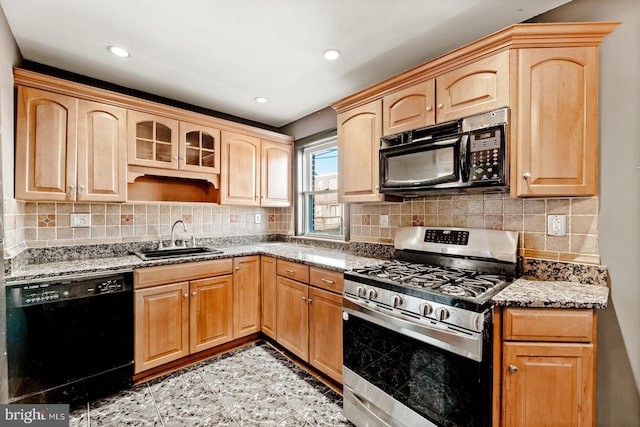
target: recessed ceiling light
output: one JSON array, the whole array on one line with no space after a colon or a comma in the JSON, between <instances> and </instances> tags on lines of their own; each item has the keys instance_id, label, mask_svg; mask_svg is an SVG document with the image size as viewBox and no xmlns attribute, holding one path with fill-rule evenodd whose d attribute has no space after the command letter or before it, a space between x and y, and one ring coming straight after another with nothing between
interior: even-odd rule
<instances>
[{"instance_id":1,"label":"recessed ceiling light","mask_svg":"<svg viewBox=\"0 0 640 427\"><path fill-rule=\"evenodd\" d=\"M130 52L123 48L115 46L109 46L108 49L112 54L117 56L119 57L126 58L131 56Z\"/></svg>"},{"instance_id":2,"label":"recessed ceiling light","mask_svg":"<svg viewBox=\"0 0 640 427\"><path fill-rule=\"evenodd\" d=\"M336 49L327 49L323 54L324 58L328 60L333 61L339 58L341 55L340 51Z\"/></svg>"},{"instance_id":3,"label":"recessed ceiling light","mask_svg":"<svg viewBox=\"0 0 640 427\"><path fill-rule=\"evenodd\" d=\"M255 102L260 103L266 103L267 101L267 99L263 97L258 97L254 98Z\"/></svg>"}]
</instances>

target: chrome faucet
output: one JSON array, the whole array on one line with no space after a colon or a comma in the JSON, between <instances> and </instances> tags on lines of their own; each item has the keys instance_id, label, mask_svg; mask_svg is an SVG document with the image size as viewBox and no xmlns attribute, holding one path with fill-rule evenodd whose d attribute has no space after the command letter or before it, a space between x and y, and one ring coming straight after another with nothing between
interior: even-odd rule
<instances>
[{"instance_id":1,"label":"chrome faucet","mask_svg":"<svg viewBox=\"0 0 640 427\"><path fill-rule=\"evenodd\" d=\"M175 228L178 223L182 223L182 231L186 233L188 231L187 226L183 220L179 219L180 220L175 221L171 228L171 237L170 243L168 247L172 248L176 247L174 234L175 232ZM187 247L183 239L183 244L179 247Z\"/></svg>"}]
</instances>

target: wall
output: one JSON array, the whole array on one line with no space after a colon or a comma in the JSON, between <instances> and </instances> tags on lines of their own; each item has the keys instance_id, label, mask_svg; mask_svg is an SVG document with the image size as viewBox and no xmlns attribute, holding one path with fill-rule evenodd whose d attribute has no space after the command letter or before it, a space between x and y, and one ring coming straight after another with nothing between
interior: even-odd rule
<instances>
[{"instance_id":1,"label":"wall","mask_svg":"<svg viewBox=\"0 0 640 427\"><path fill-rule=\"evenodd\" d=\"M397 227L417 225L467 227L516 231L520 232L520 253L525 256L555 260L598 264L600 260L598 254L598 197L533 199L512 198L505 194L435 196L416 199L402 203L351 205L351 240L381 243L392 243ZM546 217L549 213L567 215L567 236L546 236ZM389 215L389 228L379 228L379 218L381 214Z\"/></svg>"},{"instance_id":2,"label":"wall","mask_svg":"<svg viewBox=\"0 0 640 427\"><path fill-rule=\"evenodd\" d=\"M640 336L638 329L640 322L640 218L640 145L638 141L640 133L640 57L638 47L640 39L640 3L636 0L575 0L537 18L536 22L567 21L622 21L621 25L604 40L600 48L599 66L600 90L599 94L600 170L599 249L603 265L608 267L611 283L611 299L609 307L599 314L598 328L597 395L597 426L638 426L640 422Z\"/></svg>"},{"instance_id":3,"label":"wall","mask_svg":"<svg viewBox=\"0 0 640 427\"><path fill-rule=\"evenodd\" d=\"M18 49L5 17L4 13L0 7L0 137L2 164L2 187L5 198L11 198L13 194L13 169L14 113L13 90L13 66L17 65L21 59Z\"/></svg>"},{"instance_id":4,"label":"wall","mask_svg":"<svg viewBox=\"0 0 640 427\"><path fill-rule=\"evenodd\" d=\"M201 203L106 203L72 203L16 202L15 208L5 213L6 220L16 228L7 237L7 253L9 257L16 255L26 247L35 247L128 242L133 241L157 241L161 238L167 240L170 236L170 228L174 221L182 218L188 226L187 237L193 234L195 238L256 235L273 233L288 234L292 227L292 210L287 208L240 207ZM90 213L90 227L82 228L70 228L70 214L72 213ZM253 221L256 213L261 215L261 223L257 224Z\"/></svg>"}]
</instances>

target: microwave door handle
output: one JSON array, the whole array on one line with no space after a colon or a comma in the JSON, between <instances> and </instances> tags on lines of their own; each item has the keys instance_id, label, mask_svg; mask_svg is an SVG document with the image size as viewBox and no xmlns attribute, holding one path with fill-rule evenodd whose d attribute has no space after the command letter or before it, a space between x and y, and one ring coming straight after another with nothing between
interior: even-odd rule
<instances>
[{"instance_id":1,"label":"microwave door handle","mask_svg":"<svg viewBox=\"0 0 640 427\"><path fill-rule=\"evenodd\" d=\"M463 134L460 143L459 162L461 177L461 181L466 182L469 180L469 171L467 161L467 154L468 148L469 134Z\"/></svg>"}]
</instances>

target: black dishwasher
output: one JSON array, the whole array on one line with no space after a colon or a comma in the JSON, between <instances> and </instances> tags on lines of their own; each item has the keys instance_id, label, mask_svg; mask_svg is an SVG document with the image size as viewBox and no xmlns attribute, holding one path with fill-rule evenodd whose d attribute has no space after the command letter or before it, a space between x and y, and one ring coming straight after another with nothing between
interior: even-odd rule
<instances>
[{"instance_id":1,"label":"black dishwasher","mask_svg":"<svg viewBox=\"0 0 640 427\"><path fill-rule=\"evenodd\" d=\"M10 403L68 403L74 405L102 396L131 385L133 374L133 293L132 273L120 273L98 274L15 283L6 287L7 309L7 355Z\"/></svg>"}]
</instances>

